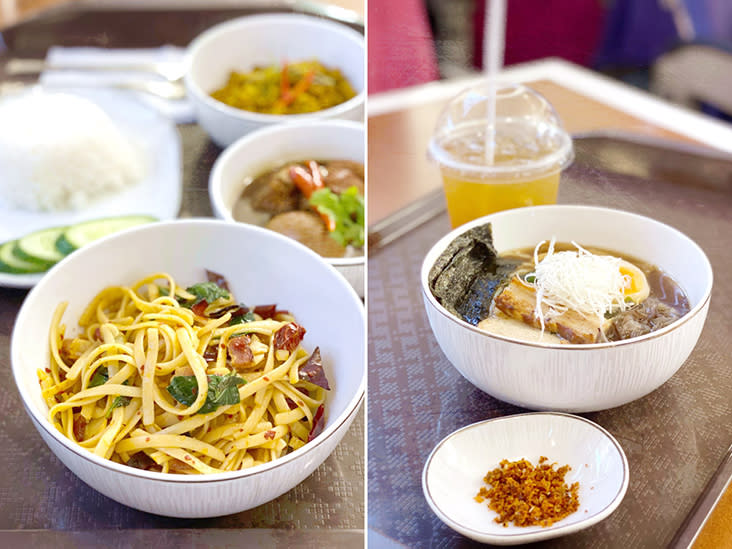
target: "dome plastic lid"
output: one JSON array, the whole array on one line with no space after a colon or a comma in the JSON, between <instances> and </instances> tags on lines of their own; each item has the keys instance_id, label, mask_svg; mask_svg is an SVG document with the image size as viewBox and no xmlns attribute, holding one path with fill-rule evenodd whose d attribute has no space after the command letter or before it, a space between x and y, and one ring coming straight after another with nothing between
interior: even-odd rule
<instances>
[{"instance_id":1,"label":"dome plastic lid","mask_svg":"<svg viewBox=\"0 0 732 549\"><path fill-rule=\"evenodd\" d=\"M463 90L448 103L438 119L434 133L428 147L428 155L442 167L458 172L486 177L496 176L525 177L535 174L562 170L570 164L574 157L572 142L553 106L538 92L520 84L498 84L493 89L485 82ZM496 95L494 125L489 124L492 95ZM486 143L494 143L494 159L491 163Z\"/></svg>"}]
</instances>

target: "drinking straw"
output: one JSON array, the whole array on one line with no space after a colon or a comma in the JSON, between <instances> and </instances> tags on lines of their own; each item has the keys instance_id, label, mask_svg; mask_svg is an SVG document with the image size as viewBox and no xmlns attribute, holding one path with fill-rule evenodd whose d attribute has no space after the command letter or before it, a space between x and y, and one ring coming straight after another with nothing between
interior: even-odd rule
<instances>
[{"instance_id":1,"label":"drinking straw","mask_svg":"<svg viewBox=\"0 0 732 549\"><path fill-rule=\"evenodd\" d=\"M496 133L496 112L497 76L502 66L504 53L506 8L505 0L485 0L485 17L483 43L484 72L487 78L488 104L485 150L485 158L486 164L490 165L494 164Z\"/></svg>"}]
</instances>

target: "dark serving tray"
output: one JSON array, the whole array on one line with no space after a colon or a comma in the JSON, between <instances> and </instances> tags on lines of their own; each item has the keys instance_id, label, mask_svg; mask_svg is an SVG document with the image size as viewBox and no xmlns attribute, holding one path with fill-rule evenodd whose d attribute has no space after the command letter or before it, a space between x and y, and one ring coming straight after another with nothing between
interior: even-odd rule
<instances>
[{"instance_id":1,"label":"dark serving tray","mask_svg":"<svg viewBox=\"0 0 732 549\"><path fill-rule=\"evenodd\" d=\"M732 267L729 245L732 232L732 163L729 158L705 153L688 146L668 148L666 143L628 140L625 136L593 135L575 139L576 160L560 183L559 203L605 206L631 211L660 220L682 230L706 251L716 276L710 310L701 338L689 359L669 381L646 397L614 409L584 415L609 430L625 449L630 467L630 486L622 504L608 519L580 533L536 544L531 547L635 548L688 547L732 474L732 459L727 452L732 436L732 280L726 275ZM369 313L368 537L380 547L476 547L480 545L452 531L430 510L422 492L421 473L428 455L439 441L454 430L477 421L525 411L488 396L461 377L436 344L425 313L418 273L427 250L451 229L440 190L371 227L369 241L368 309Z\"/></svg>"},{"instance_id":2,"label":"dark serving tray","mask_svg":"<svg viewBox=\"0 0 732 549\"><path fill-rule=\"evenodd\" d=\"M142 546L157 547L364 547L365 502L364 411L360 411L347 434L329 458L305 481L279 498L248 511L218 518L190 520L161 517L127 508L93 490L71 473L47 448L27 417L12 377L9 350L13 321L27 292L0 287L0 467L0 547L69 548L97 547L122 548ZM126 9L123 5L98 7L80 3L48 11L2 31L0 35L0 82L3 78L2 67L11 57L42 57L50 45L124 47L152 47L168 44L183 46L208 27L234 17L264 12L300 12L329 16L308 2L292 2L266 8L233 6L230 2L219 8L206 4L205 9L153 7ZM209 170L222 149L213 144L202 129L195 124L179 126L183 152L183 190L180 217L212 216L207 186ZM352 27L363 30L356 17L336 10L334 15L346 17Z\"/></svg>"}]
</instances>

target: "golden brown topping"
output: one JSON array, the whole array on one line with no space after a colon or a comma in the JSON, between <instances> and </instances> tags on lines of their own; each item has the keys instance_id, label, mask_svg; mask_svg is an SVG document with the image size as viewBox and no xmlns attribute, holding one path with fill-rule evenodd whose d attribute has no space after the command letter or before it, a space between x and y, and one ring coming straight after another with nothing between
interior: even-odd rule
<instances>
[{"instance_id":1,"label":"golden brown topping","mask_svg":"<svg viewBox=\"0 0 732 549\"><path fill-rule=\"evenodd\" d=\"M579 501L578 497L579 483L576 482L569 486L565 483L564 476L571 469L568 464L555 469L555 463L548 464L546 456L541 456L535 468L527 459L511 462L505 459L500 462L499 467L487 473L483 480L491 488L481 487L474 499L480 503L489 498L488 507L500 515L494 520L505 527L511 522L516 526L531 526L538 525L546 527L564 518L579 509Z\"/></svg>"}]
</instances>

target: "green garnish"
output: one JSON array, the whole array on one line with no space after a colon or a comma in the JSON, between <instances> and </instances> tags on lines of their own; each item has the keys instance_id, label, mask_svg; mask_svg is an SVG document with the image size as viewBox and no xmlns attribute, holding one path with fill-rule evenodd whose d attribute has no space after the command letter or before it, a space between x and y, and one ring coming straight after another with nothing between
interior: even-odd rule
<instances>
[{"instance_id":1,"label":"green garnish","mask_svg":"<svg viewBox=\"0 0 732 549\"><path fill-rule=\"evenodd\" d=\"M357 186L352 186L339 195L327 188L319 189L312 193L309 200L311 205L315 206L319 211L328 216L335 222L335 229L329 234L343 246L350 244L356 247L362 247L364 243L364 198L358 191Z\"/></svg>"},{"instance_id":2,"label":"green garnish","mask_svg":"<svg viewBox=\"0 0 732 549\"><path fill-rule=\"evenodd\" d=\"M242 324L254 321L255 319L253 312L249 311L241 315L232 317L230 320L228 325L231 326L239 324Z\"/></svg>"},{"instance_id":3,"label":"green garnish","mask_svg":"<svg viewBox=\"0 0 732 549\"><path fill-rule=\"evenodd\" d=\"M106 415L107 418L111 417L113 410L118 407L123 407L128 405L131 401L131 397L127 396L117 396L112 403Z\"/></svg>"},{"instance_id":4,"label":"green garnish","mask_svg":"<svg viewBox=\"0 0 732 549\"><path fill-rule=\"evenodd\" d=\"M189 308L204 300L208 303L213 303L216 299L223 298L228 299L230 296L229 292L225 290L213 282L202 282L189 287L185 290L189 293L195 296L194 300L186 302L182 305Z\"/></svg>"},{"instance_id":5,"label":"green garnish","mask_svg":"<svg viewBox=\"0 0 732 549\"><path fill-rule=\"evenodd\" d=\"M536 280L536 276L534 275L528 275L525 277L525 281L528 283L534 283Z\"/></svg>"},{"instance_id":6,"label":"green garnish","mask_svg":"<svg viewBox=\"0 0 732 549\"><path fill-rule=\"evenodd\" d=\"M202 414L213 412L220 406L238 404L240 400L237 387L247 382L243 379L233 374L224 376L214 375L208 375L208 392L206 400L197 413ZM195 402L198 392L198 384L195 376L174 376L166 389L174 399L184 405L189 406Z\"/></svg>"},{"instance_id":7,"label":"green garnish","mask_svg":"<svg viewBox=\"0 0 732 549\"><path fill-rule=\"evenodd\" d=\"M88 388L100 386L104 384L108 381L108 370L105 366L97 369L95 373L91 379Z\"/></svg>"}]
</instances>

